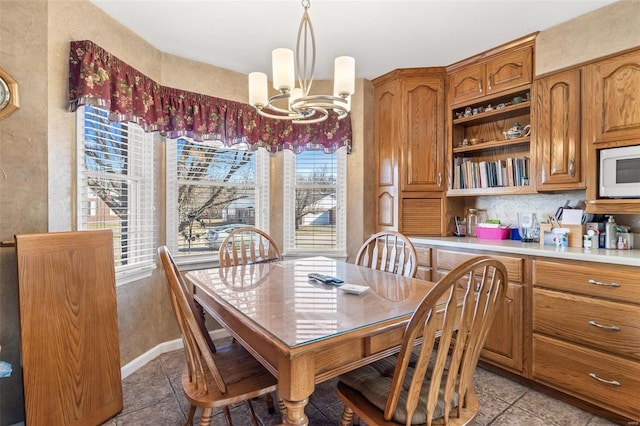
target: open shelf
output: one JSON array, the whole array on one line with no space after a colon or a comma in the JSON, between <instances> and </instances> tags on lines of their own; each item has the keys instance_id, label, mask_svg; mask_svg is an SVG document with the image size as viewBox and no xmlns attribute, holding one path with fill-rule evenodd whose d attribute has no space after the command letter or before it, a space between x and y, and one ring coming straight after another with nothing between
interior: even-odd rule
<instances>
[{"instance_id":1,"label":"open shelf","mask_svg":"<svg viewBox=\"0 0 640 426\"><path fill-rule=\"evenodd\" d=\"M502 140L498 140L478 143L478 144L466 146L460 146L453 149L453 153L460 153L475 152L506 147L507 146L512 146L530 143L530 137L528 136L526 137L518 138Z\"/></svg>"},{"instance_id":2,"label":"open shelf","mask_svg":"<svg viewBox=\"0 0 640 426\"><path fill-rule=\"evenodd\" d=\"M475 196L490 195L499 195L522 194L535 194L536 192L532 186L504 186L502 187L476 188L454 189L449 189L446 194L449 197Z\"/></svg>"},{"instance_id":3,"label":"open shelf","mask_svg":"<svg viewBox=\"0 0 640 426\"><path fill-rule=\"evenodd\" d=\"M458 118L453 119L453 125L465 125L489 123L497 120L510 118L521 115L529 110L531 105L530 101L524 101L517 104L506 105L504 108L487 111L466 117ZM458 109L454 111L462 111L465 109Z\"/></svg>"}]
</instances>

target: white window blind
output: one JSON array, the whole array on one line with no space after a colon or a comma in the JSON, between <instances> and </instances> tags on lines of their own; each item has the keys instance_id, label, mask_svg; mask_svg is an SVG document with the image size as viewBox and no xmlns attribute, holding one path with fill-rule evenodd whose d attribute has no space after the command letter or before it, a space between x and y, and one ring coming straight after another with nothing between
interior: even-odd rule
<instances>
[{"instance_id":1,"label":"white window blind","mask_svg":"<svg viewBox=\"0 0 640 426\"><path fill-rule=\"evenodd\" d=\"M223 239L236 227L253 225L268 232L269 208L269 179L268 154L265 150L249 151L242 146L231 149L216 141L197 142L187 138L180 138L176 140L167 140L167 189L167 245L176 255L177 261L182 263L217 260L212 254L217 252Z\"/></svg>"},{"instance_id":2,"label":"white window blind","mask_svg":"<svg viewBox=\"0 0 640 426\"><path fill-rule=\"evenodd\" d=\"M342 148L332 154L326 154L321 151L308 151L295 155L289 151L284 151L284 230L285 253L311 253L344 256L346 251L346 149Z\"/></svg>"},{"instance_id":3,"label":"white window blind","mask_svg":"<svg viewBox=\"0 0 640 426\"><path fill-rule=\"evenodd\" d=\"M109 122L106 110L86 106L78 109L77 115L78 121L77 213L79 230L108 229L113 230L114 240L116 278L119 285L148 275L154 267L155 249L154 184L154 160L153 137L134 124Z\"/></svg>"}]
</instances>

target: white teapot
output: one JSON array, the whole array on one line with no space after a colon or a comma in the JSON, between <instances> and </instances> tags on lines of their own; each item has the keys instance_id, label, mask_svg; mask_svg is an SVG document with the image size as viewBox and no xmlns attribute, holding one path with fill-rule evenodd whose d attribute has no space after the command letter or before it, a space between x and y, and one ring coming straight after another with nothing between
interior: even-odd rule
<instances>
[{"instance_id":1,"label":"white teapot","mask_svg":"<svg viewBox=\"0 0 640 426\"><path fill-rule=\"evenodd\" d=\"M505 139L511 139L529 136L531 130L531 126L527 124L524 128L517 122L515 122L513 127L503 132Z\"/></svg>"}]
</instances>

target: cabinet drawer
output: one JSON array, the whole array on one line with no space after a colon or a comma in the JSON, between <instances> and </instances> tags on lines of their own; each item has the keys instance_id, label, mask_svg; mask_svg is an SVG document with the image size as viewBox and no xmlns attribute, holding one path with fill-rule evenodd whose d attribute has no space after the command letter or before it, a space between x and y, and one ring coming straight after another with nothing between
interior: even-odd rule
<instances>
[{"instance_id":1,"label":"cabinet drawer","mask_svg":"<svg viewBox=\"0 0 640 426\"><path fill-rule=\"evenodd\" d=\"M533 330L624 356L640 359L640 307L598 299L536 288L533 291Z\"/></svg>"},{"instance_id":2,"label":"cabinet drawer","mask_svg":"<svg viewBox=\"0 0 640 426\"><path fill-rule=\"evenodd\" d=\"M552 387L633 419L640 419L640 364L579 346L535 334L533 338L533 352L532 377Z\"/></svg>"},{"instance_id":3,"label":"cabinet drawer","mask_svg":"<svg viewBox=\"0 0 640 426\"><path fill-rule=\"evenodd\" d=\"M461 252L438 249L436 252L436 265L438 270L443 270L450 271L463 262L469 259L484 254L480 253L475 253ZM501 256L490 254L491 257L496 259L503 263L507 269L509 282L523 283L523 265L524 261L522 258Z\"/></svg>"},{"instance_id":4,"label":"cabinet drawer","mask_svg":"<svg viewBox=\"0 0 640 426\"><path fill-rule=\"evenodd\" d=\"M575 263L567 262L559 263L550 261L534 260L533 265L533 285L611 299L631 303L640 304L640 283L638 279L640 275L640 268L636 267L598 263Z\"/></svg>"}]
</instances>

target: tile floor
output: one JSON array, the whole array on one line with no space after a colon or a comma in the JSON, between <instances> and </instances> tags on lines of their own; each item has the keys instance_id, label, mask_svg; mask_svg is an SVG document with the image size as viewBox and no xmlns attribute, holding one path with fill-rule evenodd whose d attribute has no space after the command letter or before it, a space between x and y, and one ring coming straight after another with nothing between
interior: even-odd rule
<instances>
[{"instance_id":1,"label":"tile floor","mask_svg":"<svg viewBox=\"0 0 640 426\"><path fill-rule=\"evenodd\" d=\"M613 423L504 378L479 367L476 373L475 382L481 408L475 424L482 425L547 426L553 425L562 426L596 426L613 425ZM184 424L189 407L182 393L180 376L184 365L184 357L182 349L163 354L123 380L124 406L123 412L103 425L106 426L136 425L134 426L176 426ZM305 409L311 425L338 425L342 410L342 405L335 392L336 381L332 380L316 386L316 390ZM253 406L265 425L279 424L281 420L278 412L269 416L264 399L253 400ZM250 425L246 405L238 404L231 409L234 425L239 426ZM214 415L213 425L225 425L224 416L219 412Z\"/></svg>"}]
</instances>

